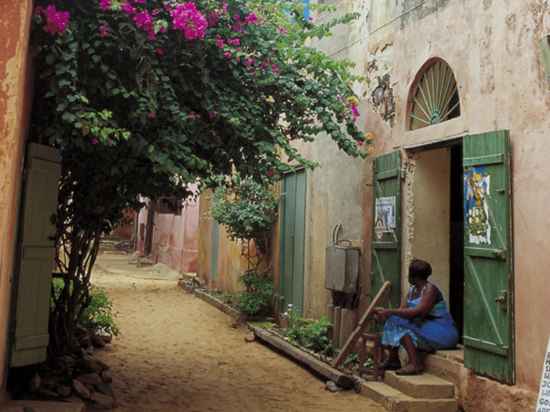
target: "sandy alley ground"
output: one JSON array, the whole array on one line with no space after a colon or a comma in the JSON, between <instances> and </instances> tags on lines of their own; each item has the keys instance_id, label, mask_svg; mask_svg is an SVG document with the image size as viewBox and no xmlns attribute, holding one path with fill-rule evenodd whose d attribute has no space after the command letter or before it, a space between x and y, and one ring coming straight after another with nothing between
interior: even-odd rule
<instances>
[{"instance_id":1,"label":"sandy alley ground","mask_svg":"<svg viewBox=\"0 0 550 412\"><path fill-rule=\"evenodd\" d=\"M94 276L94 284L106 288L113 301L121 333L110 350L97 355L112 367L114 378L114 389L120 406L117 411L147 412L208 411L250 411L383 412L380 406L353 392L330 393L324 389L324 383L296 364L258 343L245 343L244 338L248 331L244 328L234 329L230 318L211 306L179 288L174 280L147 279L147 270L126 263L129 258L105 254L101 257ZM158 272L150 274L157 278L162 277Z\"/></svg>"}]
</instances>

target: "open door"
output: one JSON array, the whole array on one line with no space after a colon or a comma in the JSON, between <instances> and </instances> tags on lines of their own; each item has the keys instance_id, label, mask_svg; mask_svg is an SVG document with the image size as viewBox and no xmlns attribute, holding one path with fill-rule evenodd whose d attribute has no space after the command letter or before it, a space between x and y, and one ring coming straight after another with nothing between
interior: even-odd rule
<instances>
[{"instance_id":1,"label":"open door","mask_svg":"<svg viewBox=\"0 0 550 412\"><path fill-rule=\"evenodd\" d=\"M58 200L58 186L61 172L59 152L52 148L31 143L28 148L26 166L19 241L18 272L15 277L14 302L15 313L11 352L10 366L15 367L31 365L45 361L49 339L48 330L51 281L51 275L54 268L54 240L55 228L52 217L56 212Z\"/></svg>"},{"instance_id":2,"label":"open door","mask_svg":"<svg viewBox=\"0 0 550 412\"><path fill-rule=\"evenodd\" d=\"M464 297L464 330L465 366L472 369L477 373L510 384L514 384L513 295L513 264L511 207L510 150L508 131L501 131L465 137L463 144L464 188L464 267L465 274Z\"/></svg>"},{"instance_id":3,"label":"open door","mask_svg":"<svg viewBox=\"0 0 550 412\"><path fill-rule=\"evenodd\" d=\"M400 152L397 151L377 157L374 161L373 179L374 193L374 214L372 246L372 267L371 278L372 284L371 299L387 280L392 283L390 302L392 307L399 307L401 300L401 159Z\"/></svg>"}]
</instances>

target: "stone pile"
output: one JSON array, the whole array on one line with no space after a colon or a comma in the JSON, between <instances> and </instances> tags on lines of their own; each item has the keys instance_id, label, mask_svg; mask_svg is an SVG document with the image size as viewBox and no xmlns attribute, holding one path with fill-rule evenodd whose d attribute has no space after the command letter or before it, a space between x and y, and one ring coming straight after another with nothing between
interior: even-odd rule
<instances>
[{"instance_id":1,"label":"stone pile","mask_svg":"<svg viewBox=\"0 0 550 412\"><path fill-rule=\"evenodd\" d=\"M85 329L80 328L77 334L80 348L72 354L61 356L55 359L51 365L45 365L31 378L29 398L38 399L64 401L70 401L78 398L97 409L112 409L118 406L112 387L112 373L108 365L92 355L94 351L106 348L112 341L112 336L102 336L92 333Z\"/></svg>"}]
</instances>

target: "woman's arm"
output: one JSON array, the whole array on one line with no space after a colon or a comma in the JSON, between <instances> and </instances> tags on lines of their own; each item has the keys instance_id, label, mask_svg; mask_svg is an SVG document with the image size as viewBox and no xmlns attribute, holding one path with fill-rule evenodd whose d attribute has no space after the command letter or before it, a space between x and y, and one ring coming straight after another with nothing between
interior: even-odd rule
<instances>
[{"instance_id":1,"label":"woman's arm","mask_svg":"<svg viewBox=\"0 0 550 412\"><path fill-rule=\"evenodd\" d=\"M381 308L377 308L376 313L379 317L385 319L390 316L395 315L407 319L412 319L418 317L424 317L430 312L435 304L437 297L437 288L430 284L428 284L420 302L419 305L414 308L385 309Z\"/></svg>"}]
</instances>

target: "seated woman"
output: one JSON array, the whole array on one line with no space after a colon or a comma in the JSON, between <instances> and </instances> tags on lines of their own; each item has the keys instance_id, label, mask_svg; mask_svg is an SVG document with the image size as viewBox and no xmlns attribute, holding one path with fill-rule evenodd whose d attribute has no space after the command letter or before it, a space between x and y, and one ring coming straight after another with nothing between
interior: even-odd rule
<instances>
[{"instance_id":1,"label":"seated woman","mask_svg":"<svg viewBox=\"0 0 550 412\"><path fill-rule=\"evenodd\" d=\"M451 349L455 347L458 341L458 332L440 290L434 285L427 281L432 272L431 265L427 262L416 259L409 264L409 283L412 285L407 296L407 302L398 309L375 308L375 314L378 320L385 321L382 341L382 345L390 349L390 356L386 365L387 369L399 369L397 373L403 375L415 375L423 372L423 366L417 354L417 348L426 351L432 351L440 349ZM404 367L400 369L398 350L399 346L403 346L408 354L409 363Z\"/></svg>"}]
</instances>

